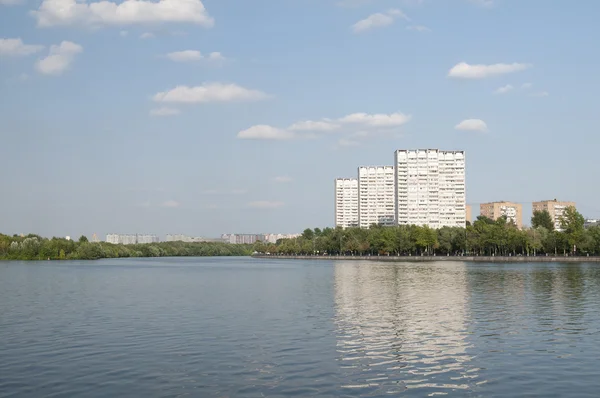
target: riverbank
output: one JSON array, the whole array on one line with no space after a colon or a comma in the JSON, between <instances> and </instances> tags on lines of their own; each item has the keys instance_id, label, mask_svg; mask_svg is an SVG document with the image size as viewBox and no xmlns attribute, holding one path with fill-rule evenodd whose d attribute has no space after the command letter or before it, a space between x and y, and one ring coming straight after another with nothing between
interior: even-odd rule
<instances>
[{"instance_id":1,"label":"riverbank","mask_svg":"<svg viewBox=\"0 0 600 398\"><path fill-rule=\"evenodd\" d=\"M252 255L253 258L266 259L301 260L333 260L370 261L403 262L421 262L444 261L484 262L501 263L521 263L538 262L542 263L551 262L573 263L590 262L600 262L600 257L574 256L334 256L310 256L300 255L296 256L280 255Z\"/></svg>"}]
</instances>

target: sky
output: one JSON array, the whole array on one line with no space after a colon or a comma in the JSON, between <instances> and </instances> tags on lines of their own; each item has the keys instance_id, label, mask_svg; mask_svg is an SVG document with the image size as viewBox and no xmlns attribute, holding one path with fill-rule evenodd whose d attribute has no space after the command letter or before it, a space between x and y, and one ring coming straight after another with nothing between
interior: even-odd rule
<instances>
[{"instance_id":1,"label":"sky","mask_svg":"<svg viewBox=\"0 0 600 398\"><path fill-rule=\"evenodd\" d=\"M478 203L502 200L523 202L526 224L534 201L547 199L572 200L587 218L600 218L598 102L600 52L595 51L600 33L598 1L496 0L177 0L148 1L0 0L0 233L35 233L47 236L72 236L114 233L178 233L215 238L223 233L296 233L308 227L334 226L334 178L355 176L359 165L392 165L394 150L428 148L466 151L467 199L477 215Z\"/></svg>"}]
</instances>

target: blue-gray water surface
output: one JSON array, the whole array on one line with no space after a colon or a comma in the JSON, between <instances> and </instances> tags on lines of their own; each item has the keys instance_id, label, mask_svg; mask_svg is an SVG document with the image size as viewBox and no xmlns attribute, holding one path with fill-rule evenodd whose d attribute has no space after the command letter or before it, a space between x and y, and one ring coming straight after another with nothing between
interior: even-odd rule
<instances>
[{"instance_id":1,"label":"blue-gray water surface","mask_svg":"<svg viewBox=\"0 0 600 398\"><path fill-rule=\"evenodd\" d=\"M386 263L351 261L322 261L262 260L246 258L181 258L173 259L123 259L92 262L0 262L0 397L345 397L434 396L505 397L509 396L570 397L597 397L600 390L600 266L592 264L474 264L459 262L419 263Z\"/></svg>"}]
</instances>

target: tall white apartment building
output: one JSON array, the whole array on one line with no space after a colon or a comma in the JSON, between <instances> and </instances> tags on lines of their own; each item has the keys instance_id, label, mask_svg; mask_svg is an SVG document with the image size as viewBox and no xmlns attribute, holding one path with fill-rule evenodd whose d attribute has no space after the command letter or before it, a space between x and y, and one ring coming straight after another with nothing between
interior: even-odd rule
<instances>
[{"instance_id":1,"label":"tall white apartment building","mask_svg":"<svg viewBox=\"0 0 600 398\"><path fill-rule=\"evenodd\" d=\"M395 151L396 220L399 225L426 225L432 228L451 227L465 227L466 223L465 166L465 153L461 151L441 151L437 149L422 150L399 150Z\"/></svg>"},{"instance_id":2,"label":"tall white apartment building","mask_svg":"<svg viewBox=\"0 0 600 398\"><path fill-rule=\"evenodd\" d=\"M358 219L360 228L367 228L374 224L380 224L386 226L392 226L396 224L395 217L395 192L394 183L395 177L394 166L363 166L358 168Z\"/></svg>"},{"instance_id":3,"label":"tall white apartment building","mask_svg":"<svg viewBox=\"0 0 600 398\"><path fill-rule=\"evenodd\" d=\"M335 226L344 228L357 227L359 218L358 211L358 180L354 178L339 178L335 180Z\"/></svg>"}]
</instances>

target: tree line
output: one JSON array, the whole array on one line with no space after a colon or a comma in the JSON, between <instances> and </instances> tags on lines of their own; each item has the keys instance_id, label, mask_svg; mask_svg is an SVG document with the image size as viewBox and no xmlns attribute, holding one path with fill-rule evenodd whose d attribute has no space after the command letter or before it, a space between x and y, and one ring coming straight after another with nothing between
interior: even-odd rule
<instances>
[{"instance_id":1,"label":"tree line","mask_svg":"<svg viewBox=\"0 0 600 398\"><path fill-rule=\"evenodd\" d=\"M250 245L235 245L227 243L215 242L188 243L184 242L167 242L143 244L126 245L101 242L89 242L85 236L81 236L78 241L69 240L62 238L44 238L38 235L31 234L23 237L15 235L11 236L0 234L0 260L93 260L105 258L150 257L206 256L248 256L252 251Z\"/></svg>"},{"instance_id":2,"label":"tree line","mask_svg":"<svg viewBox=\"0 0 600 398\"><path fill-rule=\"evenodd\" d=\"M600 255L600 227L584 228L585 219L575 208L571 207L566 209L559 222L560 230L555 230L554 223L548 211L534 212L531 220L532 224L531 228L519 229L505 217L494 220L481 216L464 228L458 227L445 227L438 229L413 225L386 227L375 225L368 229L354 228L324 228L306 229L299 238L278 240L276 244L257 242L254 246L254 250L259 253L294 255L445 255L507 256L516 255Z\"/></svg>"}]
</instances>

